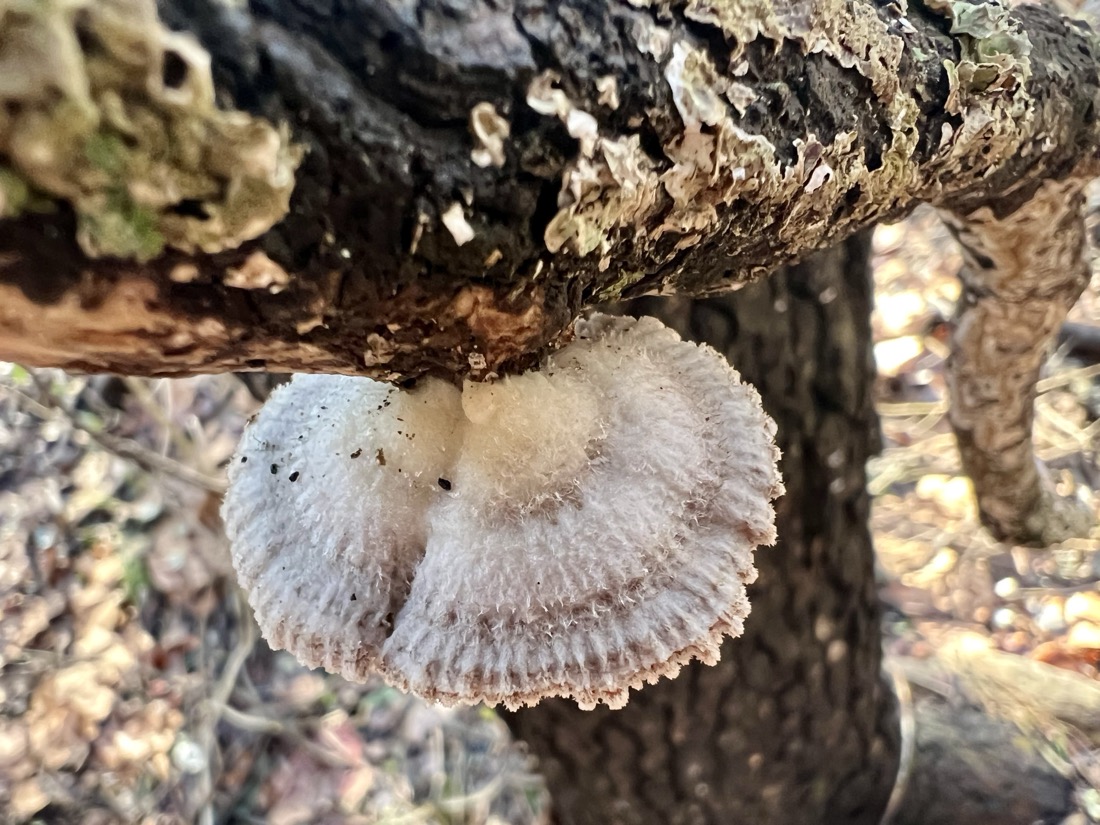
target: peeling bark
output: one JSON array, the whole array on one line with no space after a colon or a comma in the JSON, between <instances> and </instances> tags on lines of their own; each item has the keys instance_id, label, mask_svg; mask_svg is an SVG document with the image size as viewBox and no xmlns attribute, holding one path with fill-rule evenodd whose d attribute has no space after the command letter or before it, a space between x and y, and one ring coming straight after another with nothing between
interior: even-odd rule
<instances>
[{"instance_id":1,"label":"peeling bark","mask_svg":"<svg viewBox=\"0 0 1100 825\"><path fill-rule=\"evenodd\" d=\"M999 540L1042 546L1087 533L1092 516L1078 500L1061 498L1055 493L1034 453L1031 438L1037 381L1044 360L1068 312L1089 282L1090 272L1085 261L1084 180L1072 179L1044 184L1030 200L1006 215L986 206L970 212L945 216L964 251L963 293L959 303L947 373L951 402L949 416L958 440L963 467L974 483L982 521Z\"/></svg>"}]
</instances>

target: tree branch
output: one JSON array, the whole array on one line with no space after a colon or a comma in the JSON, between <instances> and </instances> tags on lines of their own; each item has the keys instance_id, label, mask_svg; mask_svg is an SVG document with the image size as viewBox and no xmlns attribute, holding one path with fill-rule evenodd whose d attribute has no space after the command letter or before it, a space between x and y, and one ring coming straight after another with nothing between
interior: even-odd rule
<instances>
[{"instance_id":1,"label":"tree branch","mask_svg":"<svg viewBox=\"0 0 1100 825\"><path fill-rule=\"evenodd\" d=\"M987 206L964 215L948 216L948 221L964 250L963 286L948 365L948 382L951 400L949 416L958 440L963 466L974 482L982 521L998 539L1042 546L1086 533L1092 518L1078 500L1057 497L1035 456L1032 441L1036 385L1043 362L1067 314L1089 282L1090 272L1085 260L1084 180L1071 180L1045 183L1032 199L1011 214L999 217Z\"/></svg>"},{"instance_id":2,"label":"tree branch","mask_svg":"<svg viewBox=\"0 0 1100 825\"><path fill-rule=\"evenodd\" d=\"M256 0L247 7L208 0L168 0L159 7L169 24L192 31L212 57L218 98L289 129L293 140L306 149L287 214L271 230L234 248L209 254L169 246L150 260L90 256L77 231L87 220L78 198L50 194L54 214L30 211L0 220L0 357L28 363L160 375L255 369L358 373L395 380L427 371L478 375L521 368L587 305L656 291L700 294L735 287L883 218L896 218L923 200L963 213L988 205L1000 213L1013 211L1046 179L1091 172L1077 163L1095 157L1098 45L1087 30L1041 7L954 6L942 0L900 6L838 0L794 6L805 14L782 14L769 4L712 6L702 2L539 1ZM25 184L30 177L0 126L0 166ZM111 98L111 79L92 79L92 99L102 110ZM206 202L181 201L163 208L199 220ZM149 7L149 0L112 0L99 6ZM0 29L0 46L19 38L17 26ZM85 60L101 58L84 35Z\"/></svg>"}]
</instances>

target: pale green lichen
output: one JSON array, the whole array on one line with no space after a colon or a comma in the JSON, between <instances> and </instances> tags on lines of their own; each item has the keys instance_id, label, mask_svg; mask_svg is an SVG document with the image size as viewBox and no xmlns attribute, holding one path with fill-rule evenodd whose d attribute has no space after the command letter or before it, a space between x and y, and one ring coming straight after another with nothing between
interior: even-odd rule
<instances>
[{"instance_id":1,"label":"pale green lichen","mask_svg":"<svg viewBox=\"0 0 1100 825\"><path fill-rule=\"evenodd\" d=\"M1011 17L1009 8L996 0L975 4L949 0L928 0L928 7L951 20L951 32L957 36L960 50L959 61L944 60L949 86L949 95L945 105L947 111L961 116L964 122L956 129L946 128L941 139L941 165L956 166L972 161L978 151L987 153L986 165L1031 149L1022 145L1034 115L1034 101L1026 91L1026 84L1031 74L1030 39L1019 23Z\"/></svg>"},{"instance_id":2,"label":"pale green lichen","mask_svg":"<svg viewBox=\"0 0 1100 825\"><path fill-rule=\"evenodd\" d=\"M78 239L84 251L92 257L109 255L147 260L160 254L166 246L188 252L218 252L262 234L286 214L300 153L283 130L245 113L217 109L208 55L190 36L170 32L158 21L154 0L0 0L0 209L0 216L12 216L33 206L33 195L69 202L76 214Z\"/></svg>"},{"instance_id":3,"label":"pale green lichen","mask_svg":"<svg viewBox=\"0 0 1100 825\"><path fill-rule=\"evenodd\" d=\"M620 300L624 291L640 281L644 278L645 273L641 271L623 271L614 282L603 288L594 296L594 300L598 302L611 302Z\"/></svg>"},{"instance_id":4,"label":"pale green lichen","mask_svg":"<svg viewBox=\"0 0 1100 825\"><path fill-rule=\"evenodd\" d=\"M956 0L929 0L927 6L951 20L951 33L959 36L961 52L959 61L944 60L951 91L947 107L952 113L959 113L972 103L974 96L1001 91L1010 92L1026 82L1030 74L1031 43L1027 34L1010 16L1010 9L995 2L973 4Z\"/></svg>"}]
</instances>

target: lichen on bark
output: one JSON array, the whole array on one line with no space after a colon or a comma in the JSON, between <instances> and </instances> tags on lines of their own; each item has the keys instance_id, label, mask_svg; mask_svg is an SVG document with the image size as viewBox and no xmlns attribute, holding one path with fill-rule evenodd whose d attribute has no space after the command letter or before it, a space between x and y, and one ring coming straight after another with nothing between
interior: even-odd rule
<instances>
[{"instance_id":1,"label":"lichen on bark","mask_svg":"<svg viewBox=\"0 0 1100 825\"><path fill-rule=\"evenodd\" d=\"M758 223L736 220L749 208L778 218L769 227L777 244L800 249L818 248L871 214L883 214L915 200L938 203L948 191L943 181L963 177L978 167L994 170L1013 158L1030 141L1034 108L1029 88L1031 42L1019 19L998 2L970 3L933 0L927 8L949 20L958 53L940 61L948 92L940 110L947 114L925 153L918 152L922 104L940 94L932 77L903 89L903 70L916 62L935 63L901 5L878 11L870 5L833 1L812 4L649 0L629 0L654 15L637 19L630 32L636 49L659 63L679 121L662 131L659 155L631 136L608 133L603 120L585 110L579 98L595 99L591 89L571 98L540 74L527 98L539 114L558 116L578 141L578 153L562 170L558 210L544 232L548 251L581 257L598 256L598 270L606 271L624 242L651 259L671 265L683 252L717 233L728 240L759 229ZM853 128L782 136L790 143L747 125L746 110L758 99L761 82L752 83L746 49L761 40L777 53L789 45L808 59L819 54L863 78L883 131L878 140ZM665 276L660 291L701 292L697 274ZM617 282L595 293L600 298L617 296L624 288ZM734 283L711 283L705 291L731 287ZM641 275L631 282L652 282Z\"/></svg>"},{"instance_id":2,"label":"lichen on bark","mask_svg":"<svg viewBox=\"0 0 1100 825\"><path fill-rule=\"evenodd\" d=\"M667 234L676 238L674 251L690 248L710 232L739 232L739 227L724 217L733 205L791 203L790 216L776 228L779 241L816 246L828 230L822 205L849 191L871 203L881 194L896 190L918 176L914 159L917 109L911 97L901 94L898 73L904 44L898 33L868 6L839 2L793 5L754 2L714 3L692 0L685 4L656 0L631 0L632 5L656 11L654 18L638 18L632 31L636 49L660 62L680 123L662 142L663 156L653 157L641 148L637 134L626 138L603 134L597 121L557 89L546 91L545 76L538 78L536 100L555 100L553 111L534 105L540 113L554 114L566 121L578 111L588 118L588 135L579 141L580 153L563 172L559 210L546 229L546 247L582 256L599 251L601 272L609 268L616 236L629 235L634 243L650 250ZM745 45L761 38L772 40L777 51L789 39L805 54L825 54L862 75L887 113L892 134L885 156L872 162L856 146L856 131L795 137L795 160L784 162L776 145L764 135L745 128L741 117L757 96L752 87L739 81L749 68L743 56ZM661 21L672 18L673 7L698 28L711 28L727 43L729 65L719 65L704 41ZM616 284L598 295L614 297L622 290Z\"/></svg>"},{"instance_id":3,"label":"lichen on bark","mask_svg":"<svg viewBox=\"0 0 1100 825\"><path fill-rule=\"evenodd\" d=\"M262 234L287 212L300 150L290 144L288 131L241 112L217 108L209 56L192 36L171 32L158 21L154 0L0 0L0 219L50 207L49 198L69 203L77 215L77 240L88 257L115 256L145 261L158 257L167 247L187 252L219 252Z\"/></svg>"}]
</instances>

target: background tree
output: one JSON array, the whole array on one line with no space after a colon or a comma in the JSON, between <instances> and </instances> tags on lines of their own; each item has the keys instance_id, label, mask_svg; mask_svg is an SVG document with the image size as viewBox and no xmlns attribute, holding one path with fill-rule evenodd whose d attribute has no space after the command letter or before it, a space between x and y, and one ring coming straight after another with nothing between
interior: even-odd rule
<instances>
[{"instance_id":1,"label":"background tree","mask_svg":"<svg viewBox=\"0 0 1100 825\"><path fill-rule=\"evenodd\" d=\"M689 665L677 678L646 687L620 711L579 712L572 703L556 699L505 716L514 732L534 749L564 822L704 822L877 823L898 772L899 732L893 694L881 678L880 612L874 578L864 466L878 441L871 396L869 237L863 233L832 251L727 298L702 300L650 299L644 306L727 354L761 392L767 410L778 422L787 492L779 504L779 545L756 554L760 577L749 593L753 609L743 637L726 640L718 666Z\"/></svg>"}]
</instances>

